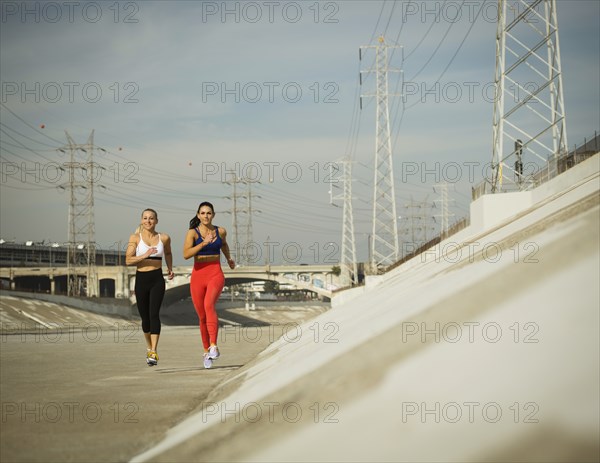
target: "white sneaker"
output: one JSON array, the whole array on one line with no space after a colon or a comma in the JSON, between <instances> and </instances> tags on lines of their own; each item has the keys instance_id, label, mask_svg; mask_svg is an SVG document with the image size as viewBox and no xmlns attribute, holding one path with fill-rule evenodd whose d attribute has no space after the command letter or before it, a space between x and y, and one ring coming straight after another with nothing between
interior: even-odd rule
<instances>
[{"instance_id":1,"label":"white sneaker","mask_svg":"<svg viewBox=\"0 0 600 463\"><path fill-rule=\"evenodd\" d=\"M218 346L210 346L208 354L209 358L213 360L218 358L220 357L220 353L217 347Z\"/></svg>"},{"instance_id":2,"label":"white sneaker","mask_svg":"<svg viewBox=\"0 0 600 463\"><path fill-rule=\"evenodd\" d=\"M212 366L213 361L212 360L209 355L209 353L204 353L203 358L204 356L204 361L203 361L205 369L210 369Z\"/></svg>"}]
</instances>

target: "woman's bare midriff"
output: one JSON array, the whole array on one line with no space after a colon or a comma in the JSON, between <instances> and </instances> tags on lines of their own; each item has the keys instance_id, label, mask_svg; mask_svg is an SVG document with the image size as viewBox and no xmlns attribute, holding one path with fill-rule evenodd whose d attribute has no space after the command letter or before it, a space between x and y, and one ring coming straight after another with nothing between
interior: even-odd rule
<instances>
[{"instance_id":1,"label":"woman's bare midriff","mask_svg":"<svg viewBox=\"0 0 600 463\"><path fill-rule=\"evenodd\" d=\"M194 262L211 262L220 260L220 255L198 255L194 256Z\"/></svg>"},{"instance_id":2,"label":"woman's bare midriff","mask_svg":"<svg viewBox=\"0 0 600 463\"><path fill-rule=\"evenodd\" d=\"M162 267L162 260L155 260L145 259L145 260L137 265L137 271L142 272L152 271L157 269L161 269Z\"/></svg>"}]
</instances>

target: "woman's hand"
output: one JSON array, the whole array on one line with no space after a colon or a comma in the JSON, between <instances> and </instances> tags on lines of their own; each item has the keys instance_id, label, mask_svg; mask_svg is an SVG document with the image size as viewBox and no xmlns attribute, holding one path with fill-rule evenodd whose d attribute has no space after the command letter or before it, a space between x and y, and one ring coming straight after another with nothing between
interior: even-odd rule
<instances>
[{"instance_id":1,"label":"woman's hand","mask_svg":"<svg viewBox=\"0 0 600 463\"><path fill-rule=\"evenodd\" d=\"M143 255L145 259L149 257L157 252L157 247L150 247L147 252Z\"/></svg>"},{"instance_id":2,"label":"woman's hand","mask_svg":"<svg viewBox=\"0 0 600 463\"><path fill-rule=\"evenodd\" d=\"M211 230L206 236L205 240L207 243L208 244L215 242L217 237L216 232L216 230Z\"/></svg>"},{"instance_id":3,"label":"woman's hand","mask_svg":"<svg viewBox=\"0 0 600 463\"><path fill-rule=\"evenodd\" d=\"M231 259L227 259L228 264L231 270L235 269L235 262L234 260L230 258Z\"/></svg>"}]
</instances>

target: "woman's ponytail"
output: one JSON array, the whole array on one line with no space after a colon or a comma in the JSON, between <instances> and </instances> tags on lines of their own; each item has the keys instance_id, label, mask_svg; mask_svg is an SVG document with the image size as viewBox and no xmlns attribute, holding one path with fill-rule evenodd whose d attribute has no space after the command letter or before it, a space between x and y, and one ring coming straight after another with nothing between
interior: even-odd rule
<instances>
[{"instance_id":1,"label":"woman's ponytail","mask_svg":"<svg viewBox=\"0 0 600 463\"><path fill-rule=\"evenodd\" d=\"M196 214L190 221L189 224L189 229L194 229L200 225L200 219L199 219Z\"/></svg>"}]
</instances>

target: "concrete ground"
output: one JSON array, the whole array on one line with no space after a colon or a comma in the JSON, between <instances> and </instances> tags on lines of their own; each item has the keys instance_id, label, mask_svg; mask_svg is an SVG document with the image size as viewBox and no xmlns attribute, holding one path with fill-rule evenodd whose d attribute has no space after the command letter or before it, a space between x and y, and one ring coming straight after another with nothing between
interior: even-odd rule
<instances>
[{"instance_id":1,"label":"concrete ground","mask_svg":"<svg viewBox=\"0 0 600 463\"><path fill-rule=\"evenodd\" d=\"M0 386L1 408L0 458L2 462L123 462L160 441L167 430L198 409L225 379L246 364L298 321L303 321L325 310L323 305L292 310L288 307L276 306L249 312L244 309L227 309L220 312L238 320L221 327L219 344L222 356L209 371L202 366L202 346L191 302L181 302L163 310L164 325L159 345L160 365L149 368L145 362L145 346L138 322L97 315L43 302L4 296L0 301L2 326L0 346Z\"/></svg>"}]
</instances>

